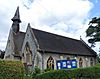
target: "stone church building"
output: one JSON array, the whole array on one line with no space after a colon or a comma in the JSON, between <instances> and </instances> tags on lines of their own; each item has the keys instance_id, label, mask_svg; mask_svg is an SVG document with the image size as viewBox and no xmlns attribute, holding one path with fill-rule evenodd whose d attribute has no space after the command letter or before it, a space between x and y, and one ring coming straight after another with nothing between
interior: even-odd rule
<instances>
[{"instance_id":1,"label":"stone church building","mask_svg":"<svg viewBox=\"0 0 100 79\"><path fill-rule=\"evenodd\" d=\"M57 69L56 65L57 60L70 60L75 59L77 62L77 66L78 68L83 67L87 67L92 66L96 64L96 52L93 51L82 39L78 40L62 36L51 33L36 29L32 28L31 27L29 23L26 30L26 32L24 32L20 31L20 23L21 23L19 11L19 7L17 7L17 9L13 18L11 19L13 22L10 30L8 39L5 51L5 59L18 60L22 61L28 68L35 68L33 67L37 66L41 69L46 69L48 68L53 69Z\"/></svg>"}]
</instances>

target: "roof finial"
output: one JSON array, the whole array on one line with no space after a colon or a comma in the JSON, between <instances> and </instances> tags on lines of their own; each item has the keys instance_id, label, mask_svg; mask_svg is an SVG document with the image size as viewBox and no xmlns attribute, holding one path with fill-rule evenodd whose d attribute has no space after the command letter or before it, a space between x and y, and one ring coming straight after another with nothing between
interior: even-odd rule
<instances>
[{"instance_id":1,"label":"roof finial","mask_svg":"<svg viewBox=\"0 0 100 79\"><path fill-rule=\"evenodd\" d=\"M80 40L82 40L81 34L80 36Z\"/></svg>"},{"instance_id":2,"label":"roof finial","mask_svg":"<svg viewBox=\"0 0 100 79\"><path fill-rule=\"evenodd\" d=\"M29 28L30 27L30 23L28 23Z\"/></svg>"},{"instance_id":3,"label":"roof finial","mask_svg":"<svg viewBox=\"0 0 100 79\"><path fill-rule=\"evenodd\" d=\"M20 23L21 22L20 17L19 10L19 6L17 7L14 17L10 20L14 21L18 21Z\"/></svg>"}]
</instances>

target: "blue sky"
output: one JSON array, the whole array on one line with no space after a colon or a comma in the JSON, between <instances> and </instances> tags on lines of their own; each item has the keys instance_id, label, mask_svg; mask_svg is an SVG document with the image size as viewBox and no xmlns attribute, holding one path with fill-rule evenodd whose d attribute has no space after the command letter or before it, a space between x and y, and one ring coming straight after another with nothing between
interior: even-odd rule
<instances>
[{"instance_id":1,"label":"blue sky","mask_svg":"<svg viewBox=\"0 0 100 79\"><path fill-rule=\"evenodd\" d=\"M20 28L21 28L20 30L25 32L27 27L27 24L30 23L31 23L31 27L39 29L53 33L76 39L80 39L80 35L81 36L83 40L87 42L88 37L87 39L86 36L85 31L88 27L88 22L92 19L90 18L96 17L94 16L100 17L100 0L4 0L0 1L0 19L1 17L0 24L0 49L4 50L6 46L7 41L12 22L11 19L13 17L16 10L17 6L19 6L21 19L22 21ZM93 49L97 51L98 51L99 47L100 47L99 43L97 43L97 47Z\"/></svg>"},{"instance_id":2,"label":"blue sky","mask_svg":"<svg viewBox=\"0 0 100 79\"><path fill-rule=\"evenodd\" d=\"M90 0L93 4L94 5L91 11L91 15L90 18L94 17L97 16L95 17L100 17L100 0Z\"/></svg>"}]
</instances>

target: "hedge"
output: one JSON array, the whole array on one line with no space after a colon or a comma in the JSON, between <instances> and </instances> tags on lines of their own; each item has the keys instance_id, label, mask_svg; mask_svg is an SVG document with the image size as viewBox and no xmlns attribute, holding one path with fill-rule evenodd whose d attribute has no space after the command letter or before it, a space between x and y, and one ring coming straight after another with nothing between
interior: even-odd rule
<instances>
[{"instance_id":1,"label":"hedge","mask_svg":"<svg viewBox=\"0 0 100 79\"><path fill-rule=\"evenodd\" d=\"M23 62L17 61L12 61L8 60L10 61L6 60L0 60L0 79L24 79L24 67L22 63Z\"/></svg>"},{"instance_id":2,"label":"hedge","mask_svg":"<svg viewBox=\"0 0 100 79\"><path fill-rule=\"evenodd\" d=\"M52 70L38 75L34 78L37 79L67 79L68 77L69 76L65 73L68 73L64 70L56 70L52 71Z\"/></svg>"},{"instance_id":3,"label":"hedge","mask_svg":"<svg viewBox=\"0 0 100 79\"><path fill-rule=\"evenodd\" d=\"M36 75L35 79L100 79L100 65L95 66L86 68L81 68L66 70L53 70L40 74Z\"/></svg>"}]
</instances>

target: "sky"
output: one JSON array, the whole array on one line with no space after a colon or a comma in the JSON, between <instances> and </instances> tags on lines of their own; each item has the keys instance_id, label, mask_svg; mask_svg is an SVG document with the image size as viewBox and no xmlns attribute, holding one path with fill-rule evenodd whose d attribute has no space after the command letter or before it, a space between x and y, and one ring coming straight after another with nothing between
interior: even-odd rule
<instances>
[{"instance_id":1,"label":"sky","mask_svg":"<svg viewBox=\"0 0 100 79\"><path fill-rule=\"evenodd\" d=\"M20 30L24 32L26 31L27 25L29 23L30 23L32 28L34 28L42 30L53 33L64 36L76 39L80 39L80 37L87 43L88 38L86 38L86 36L85 32L89 25L88 24L91 19L91 18L96 17L100 17L100 0L1 0L0 3L0 39L0 48L1 50L5 50L9 33L12 23L11 19L12 19L14 15L17 8L17 6L19 6L20 16L22 23L20 25ZM100 43L97 43L95 48L92 48L97 52L99 51Z\"/></svg>"}]
</instances>

